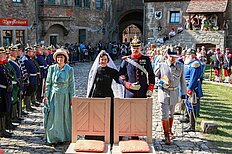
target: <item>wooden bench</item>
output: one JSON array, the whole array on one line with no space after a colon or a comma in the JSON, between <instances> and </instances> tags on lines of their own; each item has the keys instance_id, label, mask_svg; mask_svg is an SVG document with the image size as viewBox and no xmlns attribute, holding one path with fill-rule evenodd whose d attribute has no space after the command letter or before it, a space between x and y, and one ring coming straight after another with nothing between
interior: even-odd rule
<instances>
[{"instance_id":1,"label":"wooden bench","mask_svg":"<svg viewBox=\"0 0 232 154\"><path fill-rule=\"evenodd\" d=\"M149 145L150 151L149 153L155 153L154 147L152 143L152 98L122 98L124 99L115 98L114 101L114 143L112 151L112 154L118 154L122 153L119 146L119 137L122 136L146 136L146 141Z\"/></svg>"},{"instance_id":2,"label":"wooden bench","mask_svg":"<svg viewBox=\"0 0 232 154\"><path fill-rule=\"evenodd\" d=\"M104 153L110 153L110 115L111 99L109 98L83 98L73 97L72 102L72 142L69 146L66 152L66 154L74 154L87 153L91 153L89 152L77 152L73 149L78 138L77 136L80 135L89 135L100 136L104 136L104 138L106 146Z\"/></svg>"}]
</instances>

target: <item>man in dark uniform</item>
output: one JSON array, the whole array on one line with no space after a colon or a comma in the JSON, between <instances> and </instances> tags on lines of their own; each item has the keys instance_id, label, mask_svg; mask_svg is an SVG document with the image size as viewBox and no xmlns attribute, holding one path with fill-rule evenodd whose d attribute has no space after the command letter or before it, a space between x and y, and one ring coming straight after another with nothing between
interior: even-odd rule
<instances>
[{"instance_id":1,"label":"man in dark uniform","mask_svg":"<svg viewBox=\"0 0 232 154\"><path fill-rule=\"evenodd\" d=\"M132 40L131 45L132 55L128 56L122 58L123 60L119 70L119 73L123 79L124 79L122 83L125 87L126 88L125 93L125 98L144 98L152 96L154 87L155 79L155 77L149 57L145 56L141 54L141 41L136 37Z\"/></svg>"},{"instance_id":2,"label":"man in dark uniform","mask_svg":"<svg viewBox=\"0 0 232 154\"><path fill-rule=\"evenodd\" d=\"M55 59L54 61L53 56L55 52L56 51L54 46L50 46L48 47L49 53L46 60L48 67L54 64L55 64Z\"/></svg>"},{"instance_id":3,"label":"man in dark uniform","mask_svg":"<svg viewBox=\"0 0 232 154\"><path fill-rule=\"evenodd\" d=\"M184 131L186 132L195 131L195 127L196 117L200 116L199 115L200 107L200 99L203 95L202 88L202 84L201 80L203 68L200 61L196 58L196 51L192 49L188 49L186 53L184 64L185 69L184 70L187 87L187 89L188 101L185 102L189 116L189 121L190 121L189 125Z\"/></svg>"},{"instance_id":4,"label":"man in dark uniform","mask_svg":"<svg viewBox=\"0 0 232 154\"><path fill-rule=\"evenodd\" d=\"M226 48L226 51L224 55L223 56L223 66L225 79L224 81L225 83L229 83L230 81L231 70L232 62L232 54L230 52L230 48Z\"/></svg>"},{"instance_id":5,"label":"man in dark uniform","mask_svg":"<svg viewBox=\"0 0 232 154\"><path fill-rule=\"evenodd\" d=\"M29 76L26 69L25 65L23 61L23 54L22 52L23 48L21 44L17 44L16 46L18 47L17 54L17 56L16 61L20 68L21 74L21 88L22 88L20 92L20 96L19 101L20 101L19 108L19 117L21 117L23 115L27 115L27 113L22 110L23 106L22 105L22 100L24 97L25 87L29 85Z\"/></svg>"},{"instance_id":6,"label":"man in dark uniform","mask_svg":"<svg viewBox=\"0 0 232 154\"><path fill-rule=\"evenodd\" d=\"M13 50L11 48L14 46L12 46L8 49L6 51L6 56L4 61L6 62L4 64L8 72L9 73L7 73L9 77L12 81L12 83L13 87L11 91L8 91L7 96L8 97L11 99L11 103L10 112L7 112L6 115L6 128L10 130L16 129L14 128L17 126L12 124L12 119L16 117L15 116L17 112L17 92L18 94L19 86L17 84L17 75L12 62L11 64L9 61L10 54L9 50Z\"/></svg>"},{"instance_id":7,"label":"man in dark uniform","mask_svg":"<svg viewBox=\"0 0 232 154\"><path fill-rule=\"evenodd\" d=\"M214 80L218 82L222 81L221 80L222 66L223 59L223 55L220 51L220 48L217 48L215 54L214 52L213 61L213 66L215 75L215 79Z\"/></svg>"},{"instance_id":8,"label":"man in dark uniform","mask_svg":"<svg viewBox=\"0 0 232 154\"><path fill-rule=\"evenodd\" d=\"M13 121L19 123L20 123L19 114L17 113L21 112L19 106L21 105L20 100L20 92L22 88L21 79L21 73L20 68L16 61L17 55L18 46L14 45L9 48L10 54L8 61L13 68L14 68L16 75L16 81L12 81L13 85L12 99L12 103L13 103L11 116Z\"/></svg>"},{"instance_id":9,"label":"man in dark uniform","mask_svg":"<svg viewBox=\"0 0 232 154\"><path fill-rule=\"evenodd\" d=\"M131 43L131 47L132 53L130 56L126 56L122 58L122 63L119 69L119 74L121 77L120 83L124 85L125 89L124 97L127 98L142 98L151 97L153 93L154 86L155 80L155 76L152 67L151 63L150 58L141 54L142 44L140 40L135 36ZM138 139L138 137L133 135L132 139Z\"/></svg>"},{"instance_id":10,"label":"man in dark uniform","mask_svg":"<svg viewBox=\"0 0 232 154\"><path fill-rule=\"evenodd\" d=\"M40 76L41 78L40 83L38 83L37 96L36 98L38 102L42 103L43 93L43 88L47 72L47 63L42 54L42 49L41 45L37 45L36 48L36 54L35 59L38 64L39 64L40 70ZM37 106L39 105L34 102L33 103Z\"/></svg>"},{"instance_id":11,"label":"man in dark uniform","mask_svg":"<svg viewBox=\"0 0 232 154\"><path fill-rule=\"evenodd\" d=\"M34 111L34 110L31 106L31 101L34 94L35 88L36 90L37 80L37 69L32 59L33 55L33 49L28 45L25 49L26 54L25 58L26 57L24 61L26 69L28 73L29 77L29 86L28 84L25 88L25 92L24 103L26 106L26 110L29 111Z\"/></svg>"},{"instance_id":12,"label":"man in dark uniform","mask_svg":"<svg viewBox=\"0 0 232 154\"><path fill-rule=\"evenodd\" d=\"M11 97L8 97L8 91L12 91L13 85L12 87L12 82L7 73L8 73L6 68L4 64L6 62L5 59L5 51L4 47L0 47L0 79L1 77L0 84L0 137L4 137L8 138L11 137L11 133L7 132L6 129L5 125L6 121L6 113L8 113L10 112L11 104Z\"/></svg>"}]
</instances>

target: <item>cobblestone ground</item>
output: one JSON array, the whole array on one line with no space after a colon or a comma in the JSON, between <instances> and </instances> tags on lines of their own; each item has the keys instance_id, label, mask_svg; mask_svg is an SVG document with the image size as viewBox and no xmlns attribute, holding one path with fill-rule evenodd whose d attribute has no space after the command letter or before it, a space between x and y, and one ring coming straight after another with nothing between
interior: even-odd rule
<instances>
[{"instance_id":1,"label":"cobblestone ground","mask_svg":"<svg viewBox=\"0 0 232 154\"><path fill-rule=\"evenodd\" d=\"M34 154L47 154L51 153L56 154L60 154L65 152L69 144L61 145L54 147L48 146L44 144L43 116L42 110L44 108L39 106L36 111L26 116L22 123L18 126L16 130L12 131L13 133L12 138L0 138L0 148L4 149L6 153L21 153L25 154L29 153ZM171 145L165 145L163 141L163 133L161 125L160 116L160 104L156 100L158 94L154 93L153 114L153 142L157 153L200 153L204 154L211 153L217 153L216 149L204 138L202 136L200 132L196 132L184 133L182 131L183 125L178 122L178 116L175 117L174 124L174 132L176 137ZM78 63L74 66L75 72L75 83L76 89L75 94L80 97L85 97L86 93L87 79L88 73L92 63ZM119 61L115 63L119 65Z\"/></svg>"}]
</instances>

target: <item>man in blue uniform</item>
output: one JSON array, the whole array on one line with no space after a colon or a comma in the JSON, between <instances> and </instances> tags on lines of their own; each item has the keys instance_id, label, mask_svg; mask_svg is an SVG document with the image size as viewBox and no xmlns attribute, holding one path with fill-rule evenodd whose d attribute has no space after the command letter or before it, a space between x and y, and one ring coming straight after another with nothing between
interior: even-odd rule
<instances>
[{"instance_id":1,"label":"man in blue uniform","mask_svg":"<svg viewBox=\"0 0 232 154\"><path fill-rule=\"evenodd\" d=\"M119 70L119 73L122 77L124 79L122 83L125 87L126 88L125 93L125 98L144 98L149 97L152 95L154 87L155 79L155 77L149 57L145 56L141 54L141 41L136 37L132 40L131 45L132 55L124 57L123 56L123 60Z\"/></svg>"},{"instance_id":2,"label":"man in blue uniform","mask_svg":"<svg viewBox=\"0 0 232 154\"><path fill-rule=\"evenodd\" d=\"M46 60L48 67L54 64L55 64L55 59L54 61L53 56L56 50L55 50L54 46L50 46L48 47L49 53Z\"/></svg>"},{"instance_id":3,"label":"man in blue uniform","mask_svg":"<svg viewBox=\"0 0 232 154\"><path fill-rule=\"evenodd\" d=\"M192 49L188 49L186 53L185 61L184 62L185 66L184 72L187 85L187 92L188 98L185 104L187 108L187 111L189 115L189 121L190 121L189 125L184 131L186 132L195 131L195 126L196 118L199 114L200 108L200 98L203 96L201 79L202 75L202 67L201 63L196 57L196 51Z\"/></svg>"},{"instance_id":4,"label":"man in blue uniform","mask_svg":"<svg viewBox=\"0 0 232 154\"><path fill-rule=\"evenodd\" d=\"M34 111L34 110L31 106L31 101L34 94L35 88L36 90L37 80L37 69L33 61L32 62L33 53L33 49L29 46L25 48L26 56L25 61L24 59L25 66L29 76L29 86L28 84L25 88L26 93L25 91L24 103L26 106L26 110L29 111Z\"/></svg>"},{"instance_id":5,"label":"man in blue uniform","mask_svg":"<svg viewBox=\"0 0 232 154\"><path fill-rule=\"evenodd\" d=\"M43 93L44 84L47 72L47 63L42 54L42 50L41 45L37 45L36 48L36 55L35 59L39 65L40 69L40 75L41 79L39 84L38 82L37 96L36 98L38 102L42 103ZM37 106L39 105L34 102L33 103Z\"/></svg>"},{"instance_id":6,"label":"man in blue uniform","mask_svg":"<svg viewBox=\"0 0 232 154\"><path fill-rule=\"evenodd\" d=\"M131 47L132 53L130 56L126 56L122 58L123 60L121 65L119 69L119 75L121 76L120 83L124 85L125 89L124 97L127 98L142 98L151 97L153 93L154 86L155 80L155 76L152 67L151 63L150 58L141 54L141 41L135 36L131 43ZM134 135L133 139L138 139L138 137Z\"/></svg>"}]
</instances>

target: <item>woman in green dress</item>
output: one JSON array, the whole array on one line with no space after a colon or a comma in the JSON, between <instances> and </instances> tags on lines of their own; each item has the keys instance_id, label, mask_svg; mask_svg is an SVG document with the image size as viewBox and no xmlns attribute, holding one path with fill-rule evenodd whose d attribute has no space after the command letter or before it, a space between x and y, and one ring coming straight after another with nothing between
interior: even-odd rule
<instances>
[{"instance_id":1,"label":"woman in green dress","mask_svg":"<svg viewBox=\"0 0 232 154\"><path fill-rule=\"evenodd\" d=\"M69 57L65 49L57 49L53 56L54 59L57 63L49 67L46 82L46 92L44 100L46 103L44 107L44 124L46 135L46 139L48 144L53 145L69 141L71 141L71 107L72 103L71 101L74 94L74 73L73 68L68 65L67 62Z\"/></svg>"}]
</instances>

